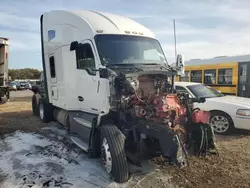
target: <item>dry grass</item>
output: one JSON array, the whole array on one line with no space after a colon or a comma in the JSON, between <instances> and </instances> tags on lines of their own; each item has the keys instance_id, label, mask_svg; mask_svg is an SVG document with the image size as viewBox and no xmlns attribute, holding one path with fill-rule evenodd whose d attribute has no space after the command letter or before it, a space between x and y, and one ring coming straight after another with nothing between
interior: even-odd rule
<instances>
[{"instance_id":1,"label":"dry grass","mask_svg":"<svg viewBox=\"0 0 250 188\"><path fill-rule=\"evenodd\" d=\"M235 139L228 141L222 141L217 145L221 156L215 156L204 158L194 158L194 157L190 159L190 167L186 169L180 171L172 168L165 170L169 172L174 175L176 182L183 187L197 187L201 188L219 187L224 188L246 187L250 187L250 144L249 146L250 137L248 136L244 138Z\"/></svg>"},{"instance_id":2,"label":"dry grass","mask_svg":"<svg viewBox=\"0 0 250 188\"><path fill-rule=\"evenodd\" d=\"M228 139L224 139L220 137L220 141L217 142L217 147L219 151L219 156L198 157L190 157L189 160L190 166L186 168L182 169L178 169L172 166L164 167L160 172L154 173L154 177L159 180L163 182L161 186L156 186L162 188L163 188L166 183L170 181L176 185L180 187L187 188L210 188L214 187L223 188L250 188L250 137L249 132L242 135L237 134ZM150 185L145 187L151 187Z\"/></svg>"},{"instance_id":3,"label":"dry grass","mask_svg":"<svg viewBox=\"0 0 250 188\"><path fill-rule=\"evenodd\" d=\"M190 167L182 170L169 166L148 175L140 180L140 183L137 183L136 187L166 187L171 182L181 187L188 188L212 188L210 187L219 188L231 188L250 187L250 136L246 135L242 136L237 136L237 138L226 140L221 140L217 143L220 156L215 156L204 158L195 158L193 157L189 159ZM38 131L40 127L45 125L37 117L32 116L30 98L23 98L20 100L14 100L5 104L0 105L0 126L1 134L19 129L30 131Z\"/></svg>"},{"instance_id":4,"label":"dry grass","mask_svg":"<svg viewBox=\"0 0 250 188\"><path fill-rule=\"evenodd\" d=\"M30 97L24 97L20 98L11 100L11 101L4 104L0 104L0 134L4 134L8 132L12 132L16 130L31 131L38 131L40 127L45 125L37 118L38 117L33 116L31 109L31 101Z\"/></svg>"}]
</instances>

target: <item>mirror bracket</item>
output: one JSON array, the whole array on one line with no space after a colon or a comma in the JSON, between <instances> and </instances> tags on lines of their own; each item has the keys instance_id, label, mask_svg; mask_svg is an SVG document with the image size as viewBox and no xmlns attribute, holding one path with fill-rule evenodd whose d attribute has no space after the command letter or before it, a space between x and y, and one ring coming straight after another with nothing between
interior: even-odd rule
<instances>
[{"instance_id":1,"label":"mirror bracket","mask_svg":"<svg viewBox=\"0 0 250 188\"><path fill-rule=\"evenodd\" d=\"M91 68L87 68L85 69L89 75L91 75L95 76L97 71L101 71L99 69Z\"/></svg>"}]
</instances>

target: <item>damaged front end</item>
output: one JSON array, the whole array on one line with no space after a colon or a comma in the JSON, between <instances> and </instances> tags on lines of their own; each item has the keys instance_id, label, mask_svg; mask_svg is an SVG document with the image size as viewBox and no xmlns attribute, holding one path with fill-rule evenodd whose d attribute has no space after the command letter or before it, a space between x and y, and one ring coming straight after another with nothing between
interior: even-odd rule
<instances>
[{"instance_id":1,"label":"damaged front end","mask_svg":"<svg viewBox=\"0 0 250 188\"><path fill-rule=\"evenodd\" d=\"M166 162L172 163L176 165L181 168L186 166L187 164L187 157L179 136L170 128L164 124L161 124L156 122L144 121L139 122L141 123L136 124L137 130L140 134L141 135L140 140L140 155L141 159L146 159L159 156L160 155L164 157ZM147 152L151 154L145 156L145 150L150 150ZM151 141L151 146L150 144Z\"/></svg>"},{"instance_id":2,"label":"damaged front end","mask_svg":"<svg viewBox=\"0 0 250 188\"><path fill-rule=\"evenodd\" d=\"M213 132L208 127L212 127L208 124L204 125L196 119L192 107L189 99L185 98L181 95L174 94L173 81L173 72L163 67L153 67L145 69L136 67L131 67L128 66L120 68L113 67L109 69L109 76L111 92L110 100L111 108L115 115L116 124L126 137L125 146L127 155L131 162L138 165L144 159L148 159L159 156L163 156L167 161L175 164L180 167L185 167L187 164L187 154L186 149L195 148L193 151L203 153L215 146L213 143ZM197 127L206 127L205 129ZM207 141L205 145L203 140Z\"/></svg>"}]
</instances>

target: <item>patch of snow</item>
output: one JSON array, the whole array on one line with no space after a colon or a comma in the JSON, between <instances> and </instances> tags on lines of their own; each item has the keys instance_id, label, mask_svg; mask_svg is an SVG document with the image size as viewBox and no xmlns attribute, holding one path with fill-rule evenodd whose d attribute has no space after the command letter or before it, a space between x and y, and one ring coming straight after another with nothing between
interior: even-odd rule
<instances>
[{"instance_id":1,"label":"patch of snow","mask_svg":"<svg viewBox=\"0 0 250 188\"><path fill-rule=\"evenodd\" d=\"M66 135L66 131L67 130L63 129L57 127L57 123L55 123L54 126L46 127L40 128L45 131L50 131L56 133L58 135L62 135L60 136Z\"/></svg>"},{"instance_id":2,"label":"patch of snow","mask_svg":"<svg viewBox=\"0 0 250 188\"><path fill-rule=\"evenodd\" d=\"M107 187L111 182L102 168L101 168L98 160L90 159L82 153L80 156L76 152L72 151L61 143L47 138L37 134L17 132L0 141L0 145L5 147L0 149L2 154L0 158L1 174L7 176L1 184L3 188L12 187L33 187L31 188L40 187L90 187Z\"/></svg>"},{"instance_id":3,"label":"patch of snow","mask_svg":"<svg viewBox=\"0 0 250 188\"><path fill-rule=\"evenodd\" d=\"M44 134L24 133L19 131L9 135L0 141L0 148L1 152L0 159L0 170L1 176L5 176L4 181L0 183L3 188L41 188L46 187L50 188L54 187L69 188L75 188L82 187L95 188L97 187L102 188L106 187L111 188L123 188L130 187L129 185L134 182L133 177L127 183L119 184L111 181L107 173L101 166L99 159L92 159L87 157L84 152L71 142L69 138L67 138L65 131L57 129L55 126L51 128L44 128ZM153 169L149 166L143 170L149 172ZM135 172L139 170L132 166L130 171Z\"/></svg>"}]
</instances>

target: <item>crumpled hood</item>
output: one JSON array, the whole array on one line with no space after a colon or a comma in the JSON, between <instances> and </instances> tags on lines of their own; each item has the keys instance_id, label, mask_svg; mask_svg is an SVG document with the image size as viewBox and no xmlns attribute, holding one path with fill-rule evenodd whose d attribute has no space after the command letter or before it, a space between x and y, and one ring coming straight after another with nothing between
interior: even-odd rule
<instances>
[{"instance_id":1,"label":"crumpled hood","mask_svg":"<svg viewBox=\"0 0 250 188\"><path fill-rule=\"evenodd\" d=\"M250 98L241 97L226 95L227 96L212 98L208 98L205 100L210 101L216 101L224 103L228 103L236 105L244 106L245 107L250 108Z\"/></svg>"}]
</instances>

